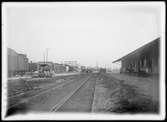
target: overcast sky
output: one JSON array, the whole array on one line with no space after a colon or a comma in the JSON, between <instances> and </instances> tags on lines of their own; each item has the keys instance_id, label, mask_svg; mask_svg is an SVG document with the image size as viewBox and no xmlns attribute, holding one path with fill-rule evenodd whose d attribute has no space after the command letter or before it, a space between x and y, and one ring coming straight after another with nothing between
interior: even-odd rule
<instances>
[{"instance_id":1,"label":"overcast sky","mask_svg":"<svg viewBox=\"0 0 167 122\"><path fill-rule=\"evenodd\" d=\"M78 61L82 65L91 66L95 66L97 62L101 66L114 67L115 65L111 62L127 54L128 53L160 36L160 7L155 5L154 6L142 5L128 5L125 3L120 5L112 3L102 4L79 3L76 4L72 3L57 3L46 7L44 6L25 6L19 7L15 6L7 7L6 15L7 33L7 41L8 47L13 49L19 53L23 53L27 54L28 58L34 62L39 61L43 61L43 53L46 52L46 48L50 48L48 52L49 56L48 55L49 61L58 62L69 60L74 60Z\"/></svg>"}]
</instances>

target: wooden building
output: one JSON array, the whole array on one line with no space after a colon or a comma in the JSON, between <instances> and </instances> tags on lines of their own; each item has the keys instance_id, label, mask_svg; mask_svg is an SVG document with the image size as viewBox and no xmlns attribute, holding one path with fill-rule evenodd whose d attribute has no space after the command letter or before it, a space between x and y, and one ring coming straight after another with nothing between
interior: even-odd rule
<instances>
[{"instance_id":1,"label":"wooden building","mask_svg":"<svg viewBox=\"0 0 167 122\"><path fill-rule=\"evenodd\" d=\"M160 38L158 38L145 45L126 55L117 60L113 61L113 63L121 61L121 67L120 72L123 73L141 74L159 74L159 70L160 54Z\"/></svg>"}]
</instances>

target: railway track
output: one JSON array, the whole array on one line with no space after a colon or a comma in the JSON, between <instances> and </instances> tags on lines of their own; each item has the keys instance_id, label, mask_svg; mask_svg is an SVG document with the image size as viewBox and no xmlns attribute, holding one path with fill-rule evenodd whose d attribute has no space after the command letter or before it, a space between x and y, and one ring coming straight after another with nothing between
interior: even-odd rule
<instances>
[{"instance_id":1,"label":"railway track","mask_svg":"<svg viewBox=\"0 0 167 122\"><path fill-rule=\"evenodd\" d=\"M81 89L82 86L87 82L88 82L88 81L90 77L82 83L80 84L82 85L80 85L73 91L66 96L58 103L54 106L53 107L51 110L53 113L53 111L57 111L64 103L65 105L65 101L66 103L75 93L76 95L76 92L80 89Z\"/></svg>"},{"instance_id":2,"label":"railway track","mask_svg":"<svg viewBox=\"0 0 167 122\"><path fill-rule=\"evenodd\" d=\"M35 89L29 91L24 91L25 92L21 91L15 95L10 95L10 96L8 96L8 99L12 99L12 98L15 98L26 94L34 92L35 90L39 90L40 91L40 90L45 90L49 88L55 87L55 86L65 83L66 80L64 81L64 79L58 79L58 80L63 80L61 83L60 82L51 83L47 85L41 85L41 86L35 87ZM68 80L69 83L71 82ZM72 80L70 79L70 80ZM39 89L41 89L39 90ZM74 78L73 78L74 79Z\"/></svg>"},{"instance_id":3,"label":"railway track","mask_svg":"<svg viewBox=\"0 0 167 122\"><path fill-rule=\"evenodd\" d=\"M37 94L34 93L35 95L22 100L13 104L14 105L9 106L7 110L10 112L16 109L19 111L20 107L23 106L27 109L28 107L28 111L38 111L36 112L42 111L49 112L61 111L64 106L68 106L65 104L68 104L75 96L79 96L76 94L82 94L83 97L85 95L81 93L84 93L82 89L84 89L85 86L89 88L89 90L91 89L91 91L89 91L91 94L90 96L91 100L88 99L87 101L92 101L88 103L91 105L93 100L94 90L95 76L89 75L88 76L81 78L77 78L73 81L66 83L61 83L61 84L49 87L49 86L41 92ZM89 84L92 84L90 89L89 87ZM94 79L91 78L94 77ZM91 80L93 81L90 81Z\"/></svg>"},{"instance_id":4,"label":"railway track","mask_svg":"<svg viewBox=\"0 0 167 122\"><path fill-rule=\"evenodd\" d=\"M58 103L54 106L53 107L51 110L53 112L91 112L92 110L93 101L94 99L95 85L97 77L93 76L93 77L91 76L86 80L70 93L66 96Z\"/></svg>"},{"instance_id":5,"label":"railway track","mask_svg":"<svg viewBox=\"0 0 167 122\"><path fill-rule=\"evenodd\" d=\"M12 95L8 96L8 104L9 104L8 108L12 107L9 105L13 102L11 101L16 101L13 99L17 99L17 101L22 98L26 98L29 99L34 98L32 97L39 95L37 94L41 94L41 92L46 91L55 87L56 88L61 87L66 84L67 85L73 82L73 81L76 77L77 76L73 77L75 76L71 77L70 77L67 79L63 78L65 79L56 79L56 82L50 83L47 85L41 85L40 87L40 85L35 89L28 91L18 91L20 92L15 95ZM61 82L57 82L57 80L64 80ZM16 103L19 104L19 103L20 102ZM67 81L68 79L68 83Z\"/></svg>"},{"instance_id":6,"label":"railway track","mask_svg":"<svg viewBox=\"0 0 167 122\"><path fill-rule=\"evenodd\" d=\"M43 94L44 93L51 91L50 90L58 88L64 86L62 85L66 85L63 83L59 84L54 85L56 84L52 85L54 84L50 85L48 86L50 87L47 86L40 90L34 93L33 92L35 91L29 91L25 93L21 93L19 94L8 98L10 102L11 101L15 101L10 99L17 99L16 102L18 99L18 97L23 97L28 94L30 93L31 95L32 96L25 99L15 103L11 105L9 105L8 109L12 109L11 108L16 106L25 102L27 102L32 99L38 96ZM68 84L72 82L69 82L65 84L68 85Z\"/></svg>"},{"instance_id":7,"label":"railway track","mask_svg":"<svg viewBox=\"0 0 167 122\"><path fill-rule=\"evenodd\" d=\"M14 83L14 82L12 83L11 81L7 81L9 82L8 85L8 98L16 97L24 93L28 93L32 91L33 90L35 90L32 88L43 88L48 86L50 86L45 84L51 84L51 85L55 83L55 82L60 83L57 81L61 80L65 80L63 81L76 78L76 76L59 76L58 78L56 77L57 78L41 79L29 79L31 80L27 79L29 80L23 79L19 79L21 80ZM27 89L29 90L26 90Z\"/></svg>"}]
</instances>

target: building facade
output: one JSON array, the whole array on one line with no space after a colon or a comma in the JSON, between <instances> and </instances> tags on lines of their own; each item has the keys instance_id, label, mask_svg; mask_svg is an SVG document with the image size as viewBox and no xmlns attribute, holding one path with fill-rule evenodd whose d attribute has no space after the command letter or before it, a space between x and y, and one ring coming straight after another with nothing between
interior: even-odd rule
<instances>
[{"instance_id":1,"label":"building facade","mask_svg":"<svg viewBox=\"0 0 167 122\"><path fill-rule=\"evenodd\" d=\"M54 63L54 69L55 73L61 73L66 72L66 66L62 64Z\"/></svg>"},{"instance_id":2,"label":"building facade","mask_svg":"<svg viewBox=\"0 0 167 122\"><path fill-rule=\"evenodd\" d=\"M81 69L78 63L76 62L78 61L64 61L63 65L64 64L67 68L68 66L68 72L80 72L81 70Z\"/></svg>"},{"instance_id":3,"label":"building facade","mask_svg":"<svg viewBox=\"0 0 167 122\"><path fill-rule=\"evenodd\" d=\"M26 72L27 70L28 72L28 59L26 55L24 54L20 54L13 50L14 49L8 48L8 52L7 50L8 54L8 76L11 77L9 76L14 76L21 73L22 74Z\"/></svg>"},{"instance_id":4,"label":"building facade","mask_svg":"<svg viewBox=\"0 0 167 122\"><path fill-rule=\"evenodd\" d=\"M17 67L18 63L17 61L18 55L13 49L8 48L8 61L7 59L8 63L8 76L12 76L16 74L17 70L17 69L18 65Z\"/></svg>"},{"instance_id":5,"label":"building facade","mask_svg":"<svg viewBox=\"0 0 167 122\"><path fill-rule=\"evenodd\" d=\"M18 67L17 68L19 72L24 72L28 71L28 59L25 54L18 54L18 66L17 64Z\"/></svg>"},{"instance_id":6,"label":"building facade","mask_svg":"<svg viewBox=\"0 0 167 122\"><path fill-rule=\"evenodd\" d=\"M121 67L120 72L123 73L127 73L146 74L159 74L159 66L160 58L159 54L160 44L160 38L158 38L139 48L125 56L113 62L114 63L120 61L121 61Z\"/></svg>"}]
</instances>

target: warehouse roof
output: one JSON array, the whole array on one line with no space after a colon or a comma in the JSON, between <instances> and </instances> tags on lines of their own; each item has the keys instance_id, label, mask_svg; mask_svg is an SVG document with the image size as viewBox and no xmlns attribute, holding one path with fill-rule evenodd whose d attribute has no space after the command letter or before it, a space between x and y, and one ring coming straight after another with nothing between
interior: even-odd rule
<instances>
[{"instance_id":1,"label":"warehouse roof","mask_svg":"<svg viewBox=\"0 0 167 122\"><path fill-rule=\"evenodd\" d=\"M123 59L133 55L144 50L145 49L156 43L160 40L160 36L159 38L157 38L149 43L139 48L124 56L112 62L113 63L120 61Z\"/></svg>"},{"instance_id":2,"label":"warehouse roof","mask_svg":"<svg viewBox=\"0 0 167 122\"><path fill-rule=\"evenodd\" d=\"M8 48L8 55L18 55L18 53L14 50L10 48Z\"/></svg>"}]
</instances>

